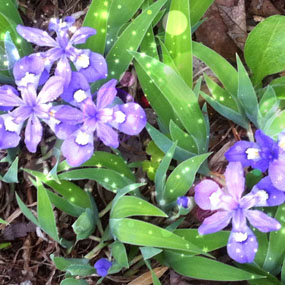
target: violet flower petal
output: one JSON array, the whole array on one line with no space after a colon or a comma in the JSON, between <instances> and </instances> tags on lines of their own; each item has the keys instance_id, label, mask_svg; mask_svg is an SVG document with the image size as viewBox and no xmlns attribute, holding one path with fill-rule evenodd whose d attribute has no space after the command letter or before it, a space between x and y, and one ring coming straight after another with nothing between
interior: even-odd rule
<instances>
[{"instance_id":1,"label":"violet flower petal","mask_svg":"<svg viewBox=\"0 0 285 285\"><path fill-rule=\"evenodd\" d=\"M254 260L256 253L258 249L258 243L255 236L251 230L246 225L243 229L237 230L232 230L229 239L227 246L227 251L229 256L234 260L240 263L252 263Z\"/></svg>"},{"instance_id":2,"label":"violet flower petal","mask_svg":"<svg viewBox=\"0 0 285 285\"><path fill-rule=\"evenodd\" d=\"M93 135L81 132L80 128L78 131L77 131L71 136L65 140L64 141L61 147L61 150L63 155L66 159L67 162L70 166L75 167L79 166L89 159L90 159L92 155L94 150L93 139Z\"/></svg>"},{"instance_id":3,"label":"violet flower petal","mask_svg":"<svg viewBox=\"0 0 285 285\"><path fill-rule=\"evenodd\" d=\"M88 38L96 34L96 30L92 28L88 27L82 27L75 31L75 32L71 38L70 40L70 44L76 44L74 45L80 44L84 44Z\"/></svg>"},{"instance_id":4,"label":"violet flower petal","mask_svg":"<svg viewBox=\"0 0 285 285\"><path fill-rule=\"evenodd\" d=\"M201 209L206 210L215 210L219 208L220 200L221 194L222 196L222 191L217 183L211 180L206 179L206 180L201 181L195 188L195 193L194 197L197 204Z\"/></svg>"},{"instance_id":5,"label":"violet flower petal","mask_svg":"<svg viewBox=\"0 0 285 285\"><path fill-rule=\"evenodd\" d=\"M19 97L19 93L18 92L14 87L7 85L2 85L4 86L0 86L0 111L9 111L13 109L14 107L15 106L19 106L22 102L20 98L16 99L18 101L13 101L13 98L18 97ZM2 105L4 103L2 102L1 104L1 98L2 100L5 95L7 100L8 98L8 102L10 102L10 106L6 106ZM12 96L16 96L14 97L12 98L12 101L11 100L9 97L12 93ZM15 104L15 102L17 102L16 105ZM5 99L3 100L4 102L5 100Z\"/></svg>"},{"instance_id":6,"label":"violet flower petal","mask_svg":"<svg viewBox=\"0 0 285 285\"><path fill-rule=\"evenodd\" d=\"M117 93L117 91L115 87L117 83L117 80L113 79L101 86L97 93L96 105L98 109L101 109L107 107L107 106L112 104L114 100Z\"/></svg>"},{"instance_id":7,"label":"violet flower petal","mask_svg":"<svg viewBox=\"0 0 285 285\"><path fill-rule=\"evenodd\" d=\"M217 232L225 228L230 223L232 216L231 212L225 211L219 211L208 217L203 221L203 222L198 229L199 234L201 235L213 233Z\"/></svg>"},{"instance_id":8,"label":"violet flower petal","mask_svg":"<svg viewBox=\"0 0 285 285\"><path fill-rule=\"evenodd\" d=\"M111 122L112 126L119 130L119 131L129 135L136 135L140 133L145 126L146 124L146 115L144 110L139 104L133 103L126 103L128 104L116 105L114 108L114 120Z\"/></svg>"},{"instance_id":9,"label":"violet flower petal","mask_svg":"<svg viewBox=\"0 0 285 285\"><path fill-rule=\"evenodd\" d=\"M58 76L54 76L50 77L43 87L39 94L38 93L37 102L38 104L42 104L54 101L55 100L63 93L63 85L62 78Z\"/></svg>"},{"instance_id":10,"label":"violet flower petal","mask_svg":"<svg viewBox=\"0 0 285 285\"><path fill-rule=\"evenodd\" d=\"M278 189L282 191L285 191L285 161L279 160L274 160L270 165L268 170L269 176L273 185Z\"/></svg>"},{"instance_id":11,"label":"violet flower petal","mask_svg":"<svg viewBox=\"0 0 285 285\"><path fill-rule=\"evenodd\" d=\"M274 187L271 181L270 177L267 176L262 179L255 185L250 193L254 194L255 195L259 198L257 204L256 202L255 206L261 206L259 207L268 206L275 206L283 204L285 200L285 192L281 191Z\"/></svg>"},{"instance_id":12,"label":"violet flower petal","mask_svg":"<svg viewBox=\"0 0 285 285\"><path fill-rule=\"evenodd\" d=\"M23 122L32 115L32 108L28 106L21 106L17 108L10 113L13 118L15 123L21 123Z\"/></svg>"},{"instance_id":13,"label":"violet flower petal","mask_svg":"<svg viewBox=\"0 0 285 285\"><path fill-rule=\"evenodd\" d=\"M97 135L100 140L107 146L114 147L112 148L116 148L119 146L119 142L118 133L111 127L106 124L105 124L98 122L97 125Z\"/></svg>"},{"instance_id":14,"label":"violet flower petal","mask_svg":"<svg viewBox=\"0 0 285 285\"><path fill-rule=\"evenodd\" d=\"M102 258L98 260L94 265L94 266L96 270L98 275L103 277L107 276L108 272L112 265L112 263L108 260L104 258Z\"/></svg>"},{"instance_id":15,"label":"violet flower petal","mask_svg":"<svg viewBox=\"0 0 285 285\"><path fill-rule=\"evenodd\" d=\"M230 162L227 167L225 173L226 185L229 192L237 201L241 198L241 196L244 190L245 184L244 172L243 171L242 164L239 162Z\"/></svg>"},{"instance_id":16,"label":"violet flower petal","mask_svg":"<svg viewBox=\"0 0 285 285\"><path fill-rule=\"evenodd\" d=\"M16 147L19 143L20 139L19 133L22 126L22 124L16 125L18 124L13 123L13 119L10 115L6 114L0 116L0 149L4 149Z\"/></svg>"},{"instance_id":17,"label":"violet flower petal","mask_svg":"<svg viewBox=\"0 0 285 285\"><path fill-rule=\"evenodd\" d=\"M16 28L18 33L25 39L29 42L30 42L39 46L57 47L58 45L56 41L50 36L49 36L47 32L36 28L26 27L18 24Z\"/></svg>"},{"instance_id":18,"label":"violet flower petal","mask_svg":"<svg viewBox=\"0 0 285 285\"><path fill-rule=\"evenodd\" d=\"M42 126L39 120L36 116L33 116L29 118L25 131L25 143L27 147L27 148L30 152L35 153L37 149L37 147L40 141L41 141L43 130Z\"/></svg>"},{"instance_id":19,"label":"violet flower petal","mask_svg":"<svg viewBox=\"0 0 285 285\"><path fill-rule=\"evenodd\" d=\"M63 55L59 61L56 68L55 73L56 76L59 76L63 78L64 86L67 87L70 82L71 78L71 74L72 74L71 68L68 60L65 55L64 57Z\"/></svg>"},{"instance_id":20,"label":"violet flower petal","mask_svg":"<svg viewBox=\"0 0 285 285\"><path fill-rule=\"evenodd\" d=\"M56 111L53 115L53 116L55 119L60 121L71 125L75 125L83 122L84 118L84 116L82 112L80 110L70 106L64 105L62 105L60 109L56 110Z\"/></svg>"},{"instance_id":21,"label":"violet flower petal","mask_svg":"<svg viewBox=\"0 0 285 285\"><path fill-rule=\"evenodd\" d=\"M270 217L264 213L258 210L247 210L246 215L251 225L257 228L259 231L264 232L275 231L280 229L281 228L281 224L275 219Z\"/></svg>"}]
</instances>

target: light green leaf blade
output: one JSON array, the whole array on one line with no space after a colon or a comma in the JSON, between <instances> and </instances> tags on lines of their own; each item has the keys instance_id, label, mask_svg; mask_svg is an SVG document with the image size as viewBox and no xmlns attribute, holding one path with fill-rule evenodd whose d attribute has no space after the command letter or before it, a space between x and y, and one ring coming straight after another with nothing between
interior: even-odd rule
<instances>
[{"instance_id":1,"label":"light green leaf blade","mask_svg":"<svg viewBox=\"0 0 285 285\"><path fill-rule=\"evenodd\" d=\"M15 158L17 159L15 159L6 173L1 180L7 183L18 183L18 157Z\"/></svg>"},{"instance_id":2,"label":"light green leaf blade","mask_svg":"<svg viewBox=\"0 0 285 285\"><path fill-rule=\"evenodd\" d=\"M203 162L209 157L210 153L206 153L198 156L195 156L183 162L176 167L172 172L168 178L166 182L164 191L163 195L163 199L168 203L176 201L179 196L184 196L192 185L196 174Z\"/></svg>"},{"instance_id":3,"label":"light green leaf blade","mask_svg":"<svg viewBox=\"0 0 285 285\"><path fill-rule=\"evenodd\" d=\"M60 285L88 285L87 281L86 281L82 279L67 278L65 279L62 281L61 281Z\"/></svg>"},{"instance_id":4,"label":"light green leaf blade","mask_svg":"<svg viewBox=\"0 0 285 285\"><path fill-rule=\"evenodd\" d=\"M59 238L54 215L51 202L45 188L44 187L40 181L38 179L37 184L37 206L38 220L41 228L56 241L59 241Z\"/></svg>"},{"instance_id":5,"label":"light green leaf blade","mask_svg":"<svg viewBox=\"0 0 285 285\"><path fill-rule=\"evenodd\" d=\"M217 261L202 257L198 256L190 256L186 255L182 256L179 254L168 250L164 252L164 255L167 260L169 264L177 273L193 278L205 280L220 281L233 281L250 280L254 279L263 278L263 276L251 273Z\"/></svg>"},{"instance_id":6,"label":"light green leaf blade","mask_svg":"<svg viewBox=\"0 0 285 285\"><path fill-rule=\"evenodd\" d=\"M202 17L210 6L211 6L214 1L215 0L202 0L204 1L198 0L190 0L190 11L191 23L192 27L197 24Z\"/></svg>"},{"instance_id":7,"label":"light green leaf blade","mask_svg":"<svg viewBox=\"0 0 285 285\"><path fill-rule=\"evenodd\" d=\"M153 82L167 100L172 107L175 114L183 125L186 131L194 137L200 153L205 152L206 132L205 120L194 93L179 75L170 67L146 55L135 52L131 52L135 59L147 73L153 81ZM191 122L189 119L191 116Z\"/></svg>"},{"instance_id":8,"label":"light green leaf blade","mask_svg":"<svg viewBox=\"0 0 285 285\"><path fill-rule=\"evenodd\" d=\"M112 209L112 213L111 218L113 219L117 219L124 218L132 216L150 216L167 217L167 215L161 210L150 203L140 198L132 196L125 196L121 198L120 198Z\"/></svg>"},{"instance_id":9,"label":"light green leaf blade","mask_svg":"<svg viewBox=\"0 0 285 285\"><path fill-rule=\"evenodd\" d=\"M169 231L154 225L141 221L133 219L126 218L122 219L110 219L110 228L113 235L116 238L121 242L141 246L145 246L163 248L174 249L179 250L183 250L193 254L204 254L200 248L192 244L191 242L183 240L183 239ZM131 230L132 234L129 234Z\"/></svg>"},{"instance_id":10,"label":"light green leaf blade","mask_svg":"<svg viewBox=\"0 0 285 285\"><path fill-rule=\"evenodd\" d=\"M125 246L124 245L124 244L118 241L115 241L115 242L111 244L111 248L112 254L116 261L120 266L125 268L129 268L128 258Z\"/></svg>"},{"instance_id":11,"label":"light green leaf blade","mask_svg":"<svg viewBox=\"0 0 285 285\"><path fill-rule=\"evenodd\" d=\"M10 224L1 218L0 219L0 224Z\"/></svg>"},{"instance_id":12,"label":"light green leaf blade","mask_svg":"<svg viewBox=\"0 0 285 285\"><path fill-rule=\"evenodd\" d=\"M191 33L190 12L190 5L189 0L179 0L181 1L172 0L171 3L169 12L167 17L167 21L165 33L165 45L170 53L179 72L182 77L187 84L192 88L192 79L193 75L192 64L192 37Z\"/></svg>"},{"instance_id":13,"label":"light green leaf blade","mask_svg":"<svg viewBox=\"0 0 285 285\"><path fill-rule=\"evenodd\" d=\"M285 69L285 51L283 47L285 43L285 18L280 15L276 15L267 18L256 26L251 32L248 37L245 46L244 53L247 65L249 66L253 73L253 79L254 85L261 84L262 79L266 76L272 74L277 73Z\"/></svg>"}]
</instances>

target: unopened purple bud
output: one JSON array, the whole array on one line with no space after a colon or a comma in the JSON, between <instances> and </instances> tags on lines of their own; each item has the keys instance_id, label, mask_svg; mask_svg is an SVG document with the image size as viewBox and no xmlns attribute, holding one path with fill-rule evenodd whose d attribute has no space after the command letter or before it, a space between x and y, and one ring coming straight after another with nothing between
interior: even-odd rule
<instances>
[{"instance_id":1,"label":"unopened purple bud","mask_svg":"<svg viewBox=\"0 0 285 285\"><path fill-rule=\"evenodd\" d=\"M108 260L104 258L99 259L94 265L95 270L96 269L98 275L103 277L107 276L109 270L112 265L112 264L113 263Z\"/></svg>"},{"instance_id":2,"label":"unopened purple bud","mask_svg":"<svg viewBox=\"0 0 285 285\"><path fill-rule=\"evenodd\" d=\"M181 196L177 198L177 205L186 209L190 208L192 204L192 201L190 197L185 196Z\"/></svg>"}]
</instances>

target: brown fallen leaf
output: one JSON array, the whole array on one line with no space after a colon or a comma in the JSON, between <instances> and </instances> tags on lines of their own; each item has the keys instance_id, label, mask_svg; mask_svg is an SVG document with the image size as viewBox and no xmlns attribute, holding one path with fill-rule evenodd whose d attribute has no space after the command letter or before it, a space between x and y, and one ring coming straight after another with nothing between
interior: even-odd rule
<instances>
[{"instance_id":1,"label":"brown fallen leaf","mask_svg":"<svg viewBox=\"0 0 285 285\"><path fill-rule=\"evenodd\" d=\"M270 0L253 0L250 2L250 6L248 8L248 12L253 15L258 16L267 17L278 14L281 14L279 10L274 6ZM282 0L283 2L284 4L284 0Z\"/></svg>"},{"instance_id":2,"label":"brown fallen leaf","mask_svg":"<svg viewBox=\"0 0 285 285\"><path fill-rule=\"evenodd\" d=\"M128 285L149 285L153 284L152 280L152 276L150 271L147 272L141 275L137 278L132 281L133 282L128 283ZM158 268L154 268L153 270L157 277L160 278L168 269L168 267L156 267Z\"/></svg>"}]
</instances>

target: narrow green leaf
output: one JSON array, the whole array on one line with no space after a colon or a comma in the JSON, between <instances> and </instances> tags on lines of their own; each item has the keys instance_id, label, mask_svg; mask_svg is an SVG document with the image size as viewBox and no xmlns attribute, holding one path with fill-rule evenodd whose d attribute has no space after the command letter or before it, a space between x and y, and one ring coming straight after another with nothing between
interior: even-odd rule
<instances>
[{"instance_id":1,"label":"narrow green leaf","mask_svg":"<svg viewBox=\"0 0 285 285\"><path fill-rule=\"evenodd\" d=\"M282 227L279 231L274 231L270 233L269 238L269 244L266 258L264 264L263 268L267 271L271 272L277 268L282 264L284 258L285 250L284 246L285 240L285 223L284 219L285 213L285 207L284 205L280 205L277 209L277 211L275 215L275 218L281 223Z\"/></svg>"},{"instance_id":2,"label":"narrow green leaf","mask_svg":"<svg viewBox=\"0 0 285 285\"><path fill-rule=\"evenodd\" d=\"M163 195L163 191L165 184L166 178L166 174L174 154L176 147L176 143L173 143L173 144L167 152L165 152L165 155L160 164L156 172L155 179L155 184L156 200L159 201L162 199Z\"/></svg>"},{"instance_id":3,"label":"narrow green leaf","mask_svg":"<svg viewBox=\"0 0 285 285\"><path fill-rule=\"evenodd\" d=\"M241 61L237 55L238 75L238 90L237 97L245 112L248 118L254 123L256 127L260 127L258 125L258 121L259 113L257 97L254 89L250 79Z\"/></svg>"},{"instance_id":4,"label":"narrow green leaf","mask_svg":"<svg viewBox=\"0 0 285 285\"><path fill-rule=\"evenodd\" d=\"M271 81L270 84L274 90L276 94L279 99L285 99L285 77L283 76L278 78L277 78Z\"/></svg>"},{"instance_id":5,"label":"narrow green leaf","mask_svg":"<svg viewBox=\"0 0 285 285\"><path fill-rule=\"evenodd\" d=\"M238 89L238 74L234 67L225 59L220 55L213 50L200 43L194 42L193 40L192 44L193 50L193 55L205 63L214 73L222 83L226 90L234 96L236 96Z\"/></svg>"},{"instance_id":6,"label":"narrow green leaf","mask_svg":"<svg viewBox=\"0 0 285 285\"><path fill-rule=\"evenodd\" d=\"M192 27L197 24L202 17L206 12L209 7L211 6L214 1L215 0L202 0L204 1L198 0L190 0L190 9L191 23Z\"/></svg>"},{"instance_id":7,"label":"narrow green leaf","mask_svg":"<svg viewBox=\"0 0 285 285\"><path fill-rule=\"evenodd\" d=\"M277 138L278 134L285 129L285 110L281 111L282 110L277 110L274 116L271 117L266 123L263 129L265 133L269 136L276 138Z\"/></svg>"},{"instance_id":8,"label":"narrow green leaf","mask_svg":"<svg viewBox=\"0 0 285 285\"><path fill-rule=\"evenodd\" d=\"M84 277L92 274L96 274L96 269L92 266L88 264L72 264L65 270L73 276L80 276Z\"/></svg>"},{"instance_id":9,"label":"narrow green leaf","mask_svg":"<svg viewBox=\"0 0 285 285\"><path fill-rule=\"evenodd\" d=\"M104 55L106 41L107 29L107 23L109 15L109 11L112 1L113 0L95 0L97 1L92 1L87 13L84 19L82 26L94 28L97 32L95 36L90 37L87 41L86 44L82 45L82 47Z\"/></svg>"},{"instance_id":10,"label":"narrow green leaf","mask_svg":"<svg viewBox=\"0 0 285 285\"><path fill-rule=\"evenodd\" d=\"M195 156L179 164L172 172L168 178L166 182L165 187L163 194L163 199L167 202L165 203L170 203L176 200L179 196L184 196L189 190L192 185L195 178L197 172L203 162L209 157L210 153L206 153L198 156Z\"/></svg>"},{"instance_id":11,"label":"narrow green leaf","mask_svg":"<svg viewBox=\"0 0 285 285\"><path fill-rule=\"evenodd\" d=\"M66 278L68 279L63 279L65 280L61 281L60 285L88 285L87 281L86 281L82 279Z\"/></svg>"},{"instance_id":12,"label":"narrow green leaf","mask_svg":"<svg viewBox=\"0 0 285 285\"><path fill-rule=\"evenodd\" d=\"M285 69L285 52L283 48L285 41L285 20L284 16L279 15L275 15L267 18L256 26L251 32L248 37L246 42L245 47L244 53L247 65L250 67L253 72L254 77L253 78L254 85L260 84L263 78L268 75L277 73Z\"/></svg>"},{"instance_id":13,"label":"narrow green leaf","mask_svg":"<svg viewBox=\"0 0 285 285\"><path fill-rule=\"evenodd\" d=\"M62 173L58 175L59 179L64 180L77 180L88 179L93 180L100 184L101 185L106 189L110 191L115 192L119 189L124 187L133 182L130 180L122 174L118 172L111 170L107 169L95 168L85 168L83 169L71 170L67 172Z\"/></svg>"},{"instance_id":14,"label":"narrow green leaf","mask_svg":"<svg viewBox=\"0 0 285 285\"><path fill-rule=\"evenodd\" d=\"M6 182L7 183L18 183L18 157L15 158L17 159L15 159L5 175L3 176L2 181Z\"/></svg>"},{"instance_id":15,"label":"narrow green leaf","mask_svg":"<svg viewBox=\"0 0 285 285\"><path fill-rule=\"evenodd\" d=\"M137 51L148 29L151 25L153 20L167 0L158 0L145 11L140 14L122 33L112 47L108 54L106 58L108 64L109 74L108 78L104 81L100 81L100 84L109 80L112 78L119 80L121 76L127 69L132 60L132 55L127 50L132 50ZM94 89L99 86L96 82L92 86Z\"/></svg>"},{"instance_id":16,"label":"narrow green leaf","mask_svg":"<svg viewBox=\"0 0 285 285\"><path fill-rule=\"evenodd\" d=\"M192 244L191 242L183 240L182 238L176 235L171 232L157 226L141 221L133 219L126 218L122 219L110 219L110 228L113 235L116 238L121 242L141 246L145 246L163 248L174 249L179 250L183 250L193 254L205 254L200 248ZM132 234L129 233L132 232Z\"/></svg>"},{"instance_id":17,"label":"narrow green leaf","mask_svg":"<svg viewBox=\"0 0 285 285\"><path fill-rule=\"evenodd\" d=\"M10 224L1 218L0 219L0 223L3 224L7 224L5 225Z\"/></svg>"},{"instance_id":18,"label":"narrow green leaf","mask_svg":"<svg viewBox=\"0 0 285 285\"><path fill-rule=\"evenodd\" d=\"M180 74L186 83L192 88L192 79L193 75L192 64L192 37L191 33L190 12L190 5L189 0L179 0L181 1L172 0L171 3L169 12L167 17L167 21L165 33L165 45L169 51Z\"/></svg>"},{"instance_id":19,"label":"narrow green leaf","mask_svg":"<svg viewBox=\"0 0 285 285\"><path fill-rule=\"evenodd\" d=\"M77 241L88 238L95 230L96 225L97 221L95 215L92 210L87 208L79 217L73 224L72 227L76 235L76 239Z\"/></svg>"},{"instance_id":20,"label":"narrow green leaf","mask_svg":"<svg viewBox=\"0 0 285 285\"><path fill-rule=\"evenodd\" d=\"M178 73L179 73L179 72L172 57L164 43L159 37L158 39L160 44L162 55L163 63L167 64L168 65L174 70Z\"/></svg>"},{"instance_id":21,"label":"narrow green leaf","mask_svg":"<svg viewBox=\"0 0 285 285\"><path fill-rule=\"evenodd\" d=\"M19 206L22 212L26 217L28 219L32 222L37 226L40 227L40 223L39 222L28 208L22 201L16 192L16 199Z\"/></svg>"},{"instance_id":22,"label":"narrow green leaf","mask_svg":"<svg viewBox=\"0 0 285 285\"><path fill-rule=\"evenodd\" d=\"M260 266L260 267L264 267L263 266L267 253L268 247L268 242L267 233L263 233L259 231L255 231L255 235L257 239L258 243L258 250L255 257L254 262Z\"/></svg>"},{"instance_id":23,"label":"narrow green leaf","mask_svg":"<svg viewBox=\"0 0 285 285\"><path fill-rule=\"evenodd\" d=\"M281 270L281 279L283 285L285 282L285 256L284 258Z\"/></svg>"},{"instance_id":24,"label":"narrow green leaf","mask_svg":"<svg viewBox=\"0 0 285 285\"><path fill-rule=\"evenodd\" d=\"M54 254L51 254L50 256L52 260L55 264L56 268L62 271L66 271L67 268L72 265L76 265L80 264L85 265L89 263L89 260L87 259L70 258L58 257L54 256Z\"/></svg>"},{"instance_id":25,"label":"narrow green leaf","mask_svg":"<svg viewBox=\"0 0 285 285\"><path fill-rule=\"evenodd\" d=\"M116 261L120 266L125 268L129 268L128 258L125 246L124 245L124 244L118 241L115 241L112 245L111 243L111 248L112 254Z\"/></svg>"},{"instance_id":26,"label":"narrow green leaf","mask_svg":"<svg viewBox=\"0 0 285 285\"><path fill-rule=\"evenodd\" d=\"M144 259L150 259L162 252L162 249L151 247L140 247L140 250L142 254Z\"/></svg>"},{"instance_id":27,"label":"narrow green leaf","mask_svg":"<svg viewBox=\"0 0 285 285\"><path fill-rule=\"evenodd\" d=\"M228 231L221 231L216 233L204 235L199 235L199 234L197 229L178 229L174 231L174 233L193 243L199 247L205 252L209 252L223 247L227 245L228 240L230 232Z\"/></svg>"},{"instance_id":28,"label":"narrow green leaf","mask_svg":"<svg viewBox=\"0 0 285 285\"><path fill-rule=\"evenodd\" d=\"M205 280L220 281L237 281L257 279L265 277L259 275L248 272L220 262L199 256L182 255L168 250L164 252L165 258L171 267L178 273L188 277Z\"/></svg>"},{"instance_id":29,"label":"narrow green leaf","mask_svg":"<svg viewBox=\"0 0 285 285\"><path fill-rule=\"evenodd\" d=\"M112 213L111 218L114 219L118 219L133 216L150 216L167 217L167 215L161 210L150 203L140 198L139 198L132 196L125 196L118 200L116 204L112 209Z\"/></svg>"},{"instance_id":30,"label":"narrow green leaf","mask_svg":"<svg viewBox=\"0 0 285 285\"><path fill-rule=\"evenodd\" d=\"M182 148L187 150L192 153L198 153L198 149L194 138L192 136L185 132L176 124L171 119L169 126L170 135L172 140L173 141L177 141L178 146Z\"/></svg>"},{"instance_id":31,"label":"narrow green leaf","mask_svg":"<svg viewBox=\"0 0 285 285\"><path fill-rule=\"evenodd\" d=\"M167 65L164 64L151 57L135 52L131 52L135 59L148 74L156 86L166 98L172 107L174 112L183 125L186 131L194 137L200 153L205 152L206 130L204 118L194 93L179 75ZM191 116L191 122L189 119Z\"/></svg>"}]
</instances>

